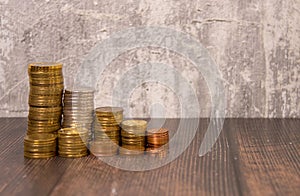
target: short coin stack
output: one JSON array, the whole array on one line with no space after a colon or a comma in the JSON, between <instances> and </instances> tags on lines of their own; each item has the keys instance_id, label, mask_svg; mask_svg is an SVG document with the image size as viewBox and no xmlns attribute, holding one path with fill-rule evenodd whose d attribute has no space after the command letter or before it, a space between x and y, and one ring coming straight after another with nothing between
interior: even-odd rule
<instances>
[{"instance_id":1,"label":"short coin stack","mask_svg":"<svg viewBox=\"0 0 300 196\"><path fill-rule=\"evenodd\" d=\"M92 130L94 107L94 92L92 89L86 88L82 88L78 89L71 89L73 90L66 89L64 94L63 105L64 105L63 112L63 120L62 127L65 128L76 128L77 132L81 133L85 133L87 129L88 131L88 136L89 134L88 140L87 142L91 140L92 138Z\"/></svg>"},{"instance_id":2,"label":"short coin stack","mask_svg":"<svg viewBox=\"0 0 300 196\"><path fill-rule=\"evenodd\" d=\"M163 153L167 150L168 146L165 144L168 144L169 140L169 133L168 129L162 128L158 128L160 129L153 129L147 130L147 137L146 135L147 143L147 147L146 149L147 153Z\"/></svg>"},{"instance_id":3,"label":"short coin stack","mask_svg":"<svg viewBox=\"0 0 300 196\"><path fill-rule=\"evenodd\" d=\"M96 156L109 156L116 155L118 151L118 149L120 138L120 126L119 126L123 119L123 109L119 107L100 107L95 109L96 117L94 129L94 140L90 145L90 152Z\"/></svg>"},{"instance_id":4,"label":"short coin stack","mask_svg":"<svg viewBox=\"0 0 300 196\"><path fill-rule=\"evenodd\" d=\"M58 131L58 152L59 156L63 157L72 158L77 158L85 156L89 155L88 154L88 149L86 143L86 142L88 138L88 130L81 129L81 132L79 133L77 128L63 128Z\"/></svg>"},{"instance_id":5,"label":"short coin stack","mask_svg":"<svg viewBox=\"0 0 300 196\"><path fill-rule=\"evenodd\" d=\"M145 149L146 140L145 136L146 134L147 122L143 120L127 120L122 122L121 127L122 127L121 134L121 144L122 148L120 148L120 154L123 155L128 155L143 154Z\"/></svg>"},{"instance_id":6,"label":"short coin stack","mask_svg":"<svg viewBox=\"0 0 300 196\"><path fill-rule=\"evenodd\" d=\"M24 139L24 156L30 158L47 158L52 157L56 155L56 134L51 134L53 133L46 134L38 133L36 134L26 135Z\"/></svg>"},{"instance_id":7,"label":"short coin stack","mask_svg":"<svg viewBox=\"0 0 300 196\"><path fill-rule=\"evenodd\" d=\"M55 156L52 146L54 142L56 147L56 138L55 134L60 127L62 110L62 95L64 86L63 81L62 64L56 63L33 63L28 65L28 71L30 83L29 107L28 124L27 134L24 139L24 156L30 158L46 158Z\"/></svg>"}]
</instances>

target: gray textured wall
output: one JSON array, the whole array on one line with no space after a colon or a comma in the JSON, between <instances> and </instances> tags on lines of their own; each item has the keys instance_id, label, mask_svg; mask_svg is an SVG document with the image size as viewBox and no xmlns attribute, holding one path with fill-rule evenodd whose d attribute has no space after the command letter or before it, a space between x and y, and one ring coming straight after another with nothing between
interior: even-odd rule
<instances>
[{"instance_id":1,"label":"gray textured wall","mask_svg":"<svg viewBox=\"0 0 300 196\"><path fill-rule=\"evenodd\" d=\"M26 1L14 0L0 0L0 116L26 116L28 95L28 87L27 64L33 61L56 61L64 63L65 85L72 86L74 74L85 57L94 46L103 39L108 38L111 33L134 26L143 26L152 25L169 27L192 35L206 47L217 64L223 75L228 95L227 117L300 117L300 83L299 79L300 67L300 0L225 0L221 1L213 0L152 0L82 1L76 0L70 1L30 0ZM122 55L112 63L104 78L102 76L98 85L106 85L105 91L97 94L96 105L104 105L109 103L109 94L115 75L115 70L124 68L151 59L173 65L189 76L192 84L199 87L196 92L200 101L202 116L210 116L210 101L209 92L201 74L190 72L192 64L178 55L160 48L142 48ZM180 114L178 100L172 91L168 91L165 87L153 84L147 84L136 89L132 96L132 113L138 116L147 116L149 112L149 103L160 102L166 106L168 117L175 117Z\"/></svg>"}]
</instances>

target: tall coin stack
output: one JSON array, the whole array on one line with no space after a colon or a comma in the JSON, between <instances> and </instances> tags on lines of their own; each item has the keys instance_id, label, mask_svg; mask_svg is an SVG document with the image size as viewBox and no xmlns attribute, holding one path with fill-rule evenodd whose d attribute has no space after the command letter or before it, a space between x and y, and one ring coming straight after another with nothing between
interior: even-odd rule
<instances>
[{"instance_id":1,"label":"tall coin stack","mask_svg":"<svg viewBox=\"0 0 300 196\"><path fill-rule=\"evenodd\" d=\"M98 107L100 108L96 108L95 112L96 114L96 118L94 126L94 140L90 145L90 152L96 156L112 156L117 154L120 140L120 126L119 126L123 119L123 109L119 107Z\"/></svg>"},{"instance_id":2,"label":"tall coin stack","mask_svg":"<svg viewBox=\"0 0 300 196\"><path fill-rule=\"evenodd\" d=\"M63 128L58 131L58 152L59 156L69 158L77 158L85 156L89 155L88 154L88 149L86 143L87 140L89 135L88 134L88 130L86 129L81 129L81 132L79 133L77 128Z\"/></svg>"},{"instance_id":3,"label":"tall coin stack","mask_svg":"<svg viewBox=\"0 0 300 196\"><path fill-rule=\"evenodd\" d=\"M168 129L162 128L158 128L160 129L153 129L147 130L147 137L146 135L147 143L147 147L146 149L147 153L153 154L157 154L164 155L168 150L168 145L167 145L169 141L169 133Z\"/></svg>"},{"instance_id":4,"label":"tall coin stack","mask_svg":"<svg viewBox=\"0 0 300 196\"><path fill-rule=\"evenodd\" d=\"M71 89L73 90L66 89L64 94L63 105L64 105L63 110L63 120L62 127L65 128L76 128L77 132L80 133L85 134L86 131L88 131L88 138L86 142L89 142L92 138L92 127L94 115L94 92L92 89L86 88L82 88L78 89Z\"/></svg>"},{"instance_id":5,"label":"tall coin stack","mask_svg":"<svg viewBox=\"0 0 300 196\"><path fill-rule=\"evenodd\" d=\"M27 134L24 139L24 156L30 158L46 158L55 156L56 152L56 132L60 129L62 109L62 95L64 86L63 82L62 64L56 63L33 63L28 65L28 71L30 83L29 108L28 125Z\"/></svg>"},{"instance_id":6,"label":"tall coin stack","mask_svg":"<svg viewBox=\"0 0 300 196\"><path fill-rule=\"evenodd\" d=\"M143 120L127 120L122 122L121 127L121 143L120 154L125 155L130 155L143 154L145 149L146 142L146 138L145 136L146 134L147 122Z\"/></svg>"}]
</instances>

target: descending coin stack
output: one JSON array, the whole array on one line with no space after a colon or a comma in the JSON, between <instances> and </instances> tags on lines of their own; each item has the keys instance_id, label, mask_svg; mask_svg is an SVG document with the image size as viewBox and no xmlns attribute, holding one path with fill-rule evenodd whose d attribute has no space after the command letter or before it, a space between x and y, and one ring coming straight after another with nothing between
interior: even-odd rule
<instances>
[{"instance_id":1,"label":"descending coin stack","mask_svg":"<svg viewBox=\"0 0 300 196\"><path fill-rule=\"evenodd\" d=\"M120 126L119 126L123 119L123 109L119 107L99 107L101 108L96 108L95 113L96 111L96 117L94 129L94 141L91 143L90 148L91 153L95 155L96 156L111 156L117 154L120 139Z\"/></svg>"},{"instance_id":2,"label":"descending coin stack","mask_svg":"<svg viewBox=\"0 0 300 196\"><path fill-rule=\"evenodd\" d=\"M34 64L29 64L28 69L29 78L30 82L29 109L27 134L24 139L24 156L30 158L47 158L55 155L55 150L53 151L54 146L56 146L56 133L58 129L60 129L62 106L63 81L62 64L56 63L32 63Z\"/></svg>"},{"instance_id":3,"label":"descending coin stack","mask_svg":"<svg viewBox=\"0 0 300 196\"><path fill-rule=\"evenodd\" d=\"M147 122L143 120L127 120L122 122L121 127L121 143L120 154L124 155L128 155L143 154L145 149L146 140L145 137L147 125Z\"/></svg>"},{"instance_id":4,"label":"descending coin stack","mask_svg":"<svg viewBox=\"0 0 300 196\"><path fill-rule=\"evenodd\" d=\"M63 120L62 127L65 128L76 128L77 132L80 133L85 133L87 129L88 131L88 143L92 138L92 130L94 107L94 92L92 89L86 88L82 88L78 89L71 89L73 90L66 89L64 94L63 105L64 105L63 110Z\"/></svg>"},{"instance_id":5,"label":"descending coin stack","mask_svg":"<svg viewBox=\"0 0 300 196\"><path fill-rule=\"evenodd\" d=\"M58 152L59 156L63 157L72 158L76 158L86 156L88 155L88 149L86 143L86 142L88 138L88 131L87 129L83 129L79 130L82 132L78 133L78 128L63 128L58 131Z\"/></svg>"},{"instance_id":6,"label":"descending coin stack","mask_svg":"<svg viewBox=\"0 0 300 196\"><path fill-rule=\"evenodd\" d=\"M166 145L169 141L169 132L168 130L164 128L159 128L161 129L153 129L147 130L147 137L146 135L147 142L147 147L146 149L147 153L157 153L163 155L168 149L168 145Z\"/></svg>"}]
</instances>

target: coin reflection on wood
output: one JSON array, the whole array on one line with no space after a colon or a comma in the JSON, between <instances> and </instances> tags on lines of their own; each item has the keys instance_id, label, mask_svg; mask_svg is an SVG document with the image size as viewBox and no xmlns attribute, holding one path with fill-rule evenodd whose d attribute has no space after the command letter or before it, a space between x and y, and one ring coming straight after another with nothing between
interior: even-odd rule
<instances>
[{"instance_id":1,"label":"coin reflection on wood","mask_svg":"<svg viewBox=\"0 0 300 196\"><path fill-rule=\"evenodd\" d=\"M90 145L90 152L96 156L112 156L117 154L120 141L120 126L119 126L123 119L123 109L119 107L98 107L100 108L96 108L95 112L96 114L94 126L94 140Z\"/></svg>"},{"instance_id":2,"label":"coin reflection on wood","mask_svg":"<svg viewBox=\"0 0 300 196\"><path fill-rule=\"evenodd\" d=\"M56 155L56 132L60 129L62 109L62 97L64 85L62 68L62 64L58 63L33 63L28 65L28 72L30 85L29 102L29 108L28 123L27 134L24 139L24 156L30 158L48 158Z\"/></svg>"}]
</instances>

